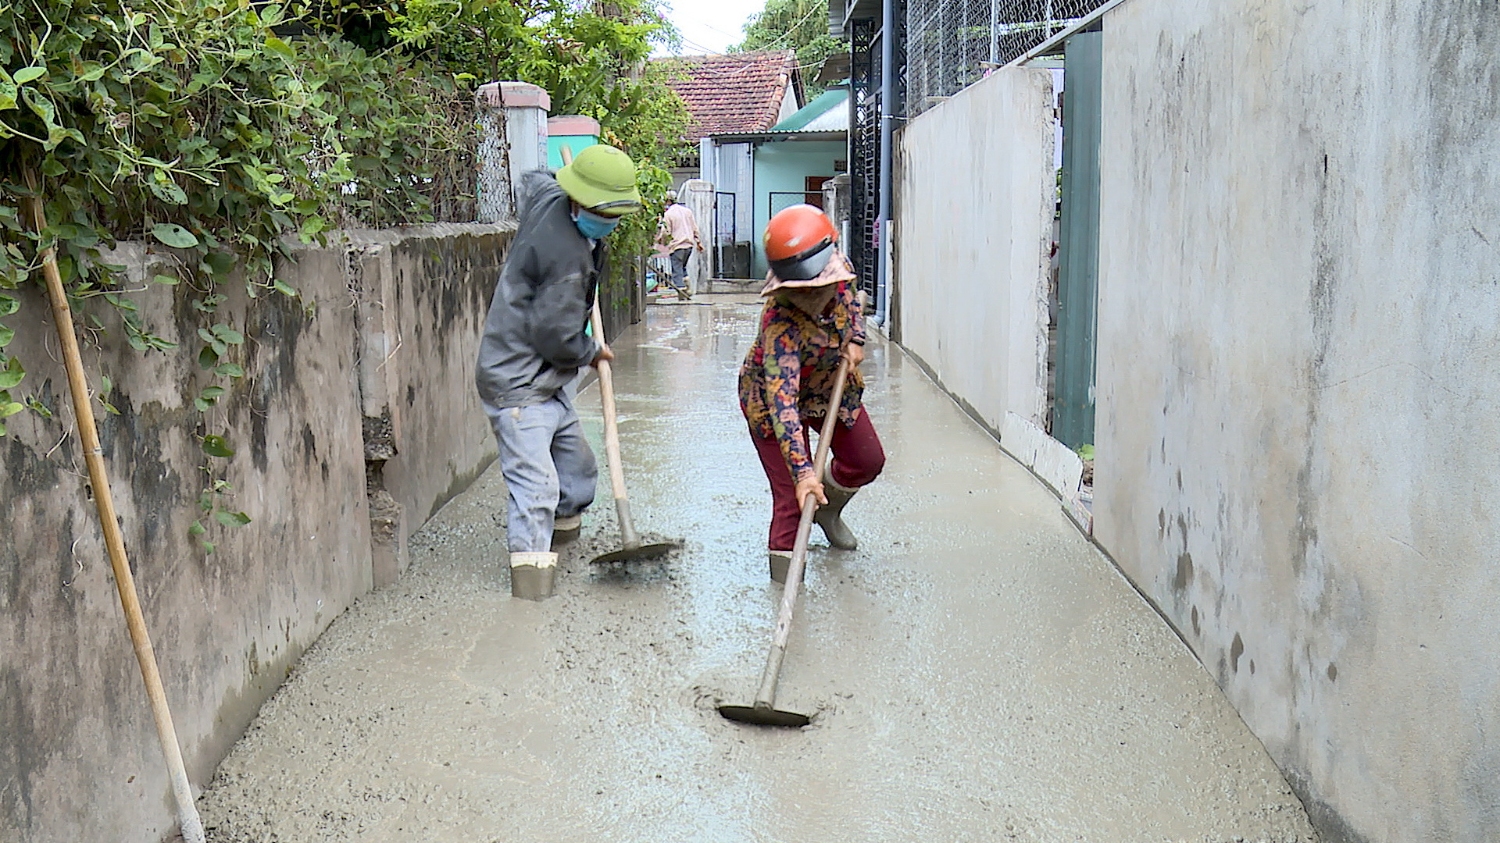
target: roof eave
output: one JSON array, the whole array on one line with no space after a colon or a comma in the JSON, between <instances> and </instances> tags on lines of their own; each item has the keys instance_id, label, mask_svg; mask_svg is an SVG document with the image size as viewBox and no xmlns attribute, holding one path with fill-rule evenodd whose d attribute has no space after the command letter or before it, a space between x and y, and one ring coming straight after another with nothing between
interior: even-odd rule
<instances>
[{"instance_id":1,"label":"roof eave","mask_svg":"<svg viewBox=\"0 0 1500 843\"><path fill-rule=\"evenodd\" d=\"M708 137L717 144L736 143L759 143L803 140L810 141L839 141L847 139L847 130L831 130L829 131L799 132L766 132L713 134Z\"/></svg>"}]
</instances>

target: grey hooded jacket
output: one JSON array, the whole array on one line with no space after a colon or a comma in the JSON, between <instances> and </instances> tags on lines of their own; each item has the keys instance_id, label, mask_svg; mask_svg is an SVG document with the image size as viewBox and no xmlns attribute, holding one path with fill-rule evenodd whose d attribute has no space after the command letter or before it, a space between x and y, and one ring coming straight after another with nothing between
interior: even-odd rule
<instances>
[{"instance_id":1,"label":"grey hooded jacket","mask_svg":"<svg viewBox=\"0 0 1500 843\"><path fill-rule=\"evenodd\" d=\"M499 409L545 403L565 387L597 355L599 344L585 333L596 287L602 278L607 253L602 242L595 246L579 232L572 217L570 200L550 173L538 170L521 176L519 227L497 285L487 317L476 369L476 382L481 399Z\"/></svg>"}]
</instances>

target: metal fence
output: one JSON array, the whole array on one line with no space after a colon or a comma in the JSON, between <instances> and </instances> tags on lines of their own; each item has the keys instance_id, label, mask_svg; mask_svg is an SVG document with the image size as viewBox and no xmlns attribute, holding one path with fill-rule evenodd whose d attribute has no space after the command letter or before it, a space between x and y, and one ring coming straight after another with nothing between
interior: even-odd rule
<instances>
[{"instance_id":1,"label":"metal fence","mask_svg":"<svg viewBox=\"0 0 1500 843\"><path fill-rule=\"evenodd\" d=\"M878 20L864 18L851 21L851 80L850 175L851 179L850 230L845 249L871 302L875 302L878 273L877 217L879 204L880 107L879 43L876 36ZM899 4L896 9L900 22L902 10Z\"/></svg>"},{"instance_id":2,"label":"metal fence","mask_svg":"<svg viewBox=\"0 0 1500 843\"><path fill-rule=\"evenodd\" d=\"M767 219L779 212L795 205L807 203L821 205L821 195L818 195L818 203L809 203L810 194L803 192L771 191L769 195L769 214Z\"/></svg>"},{"instance_id":3,"label":"metal fence","mask_svg":"<svg viewBox=\"0 0 1500 843\"><path fill-rule=\"evenodd\" d=\"M714 215L715 245L719 247L732 246L737 240L737 194L730 192L717 192L715 196Z\"/></svg>"},{"instance_id":4,"label":"metal fence","mask_svg":"<svg viewBox=\"0 0 1500 843\"><path fill-rule=\"evenodd\" d=\"M987 75L990 71L1017 58L1101 5L1105 0L906 0L906 116L915 116Z\"/></svg>"},{"instance_id":5,"label":"metal fence","mask_svg":"<svg viewBox=\"0 0 1500 843\"><path fill-rule=\"evenodd\" d=\"M715 195L714 214L714 274L721 278L744 278L749 276L749 243L742 243L738 234L737 194L718 191Z\"/></svg>"}]
</instances>

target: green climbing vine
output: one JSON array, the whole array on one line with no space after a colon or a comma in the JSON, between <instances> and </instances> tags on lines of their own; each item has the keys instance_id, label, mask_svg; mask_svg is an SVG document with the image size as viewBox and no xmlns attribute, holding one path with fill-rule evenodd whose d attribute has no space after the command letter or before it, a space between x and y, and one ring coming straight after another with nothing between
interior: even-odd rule
<instances>
[{"instance_id":1,"label":"green climbing vine","mask_svg":"<svg viewBox=\"0 0 1500 843\"><path fill-rule=\"evenodd\" d=\"M223 310L231 284L241 284L250 296L298 294L274 275L275 261L295 240L320 242L331 228L424 222L439 214L472 219L472 93L462 81L396 55L372 55L335 35L300 25L301 12L238 0L25 0L0 5L0 380L0 436L6 435L5 420L27 409L52 414L36 394L25 394L26 362L10 352L18 325L41 325L22 311L21 286L40 280L42 251L53 246L67 295L86 336L97 340L115 325L130 346L146 354L176 347L141 316L123 266L113 263L111 252L120 240L149 239L170 252L177 269L147 279L147 284L184 285L201 320L197 359L208 378L189 398L199 412L210 413L246 373L238 351L245 339ZM200 434L205 463L204 519L228 526L249 520L223 504L230 489L213 462L234 455L226 435ZM21 208L32 197L41 201L47 226L35 232ZM95 395L105 412L114 412L107 377ZM304 33L295 39L277 34L299 29Z\"/></svg>"}]
</instances>

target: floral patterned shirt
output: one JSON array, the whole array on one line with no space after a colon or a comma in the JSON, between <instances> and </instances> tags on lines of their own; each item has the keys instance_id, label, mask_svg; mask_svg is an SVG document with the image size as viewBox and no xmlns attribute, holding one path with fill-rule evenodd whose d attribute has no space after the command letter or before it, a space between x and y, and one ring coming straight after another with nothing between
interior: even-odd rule
<instances>
[{"instance_id":1,"label":"floral patterned shirt","mask_svg":"<svg viewBox=\"0 0 1500 843\"><path fill-rule=\"evenodd\" d=\"M760 331L740 370L739 391L742 410L755 436L776 438L794 479L799 480L813 473L812 457L805 442L803 424L820 422L825 418L843 346L850 341L864 342L866 334L851 271L848 280L838 282L836 294L820 316L813 317L776 295L767 301L762 314ZM856 368L848 376L838 413L839 421L852 427L862 408L863 378Z\"/></svg>"}]
</instances>

